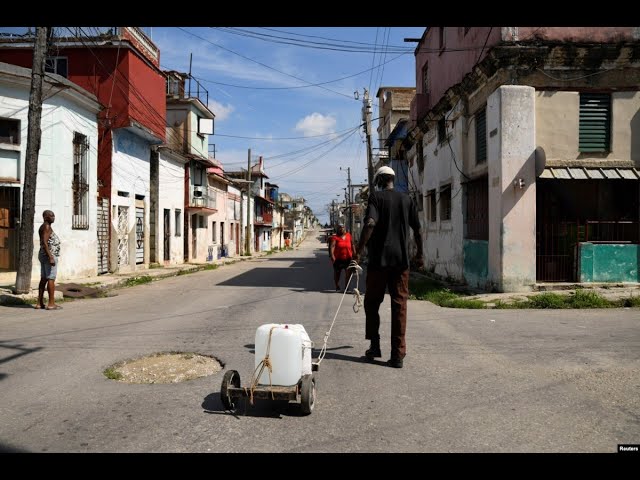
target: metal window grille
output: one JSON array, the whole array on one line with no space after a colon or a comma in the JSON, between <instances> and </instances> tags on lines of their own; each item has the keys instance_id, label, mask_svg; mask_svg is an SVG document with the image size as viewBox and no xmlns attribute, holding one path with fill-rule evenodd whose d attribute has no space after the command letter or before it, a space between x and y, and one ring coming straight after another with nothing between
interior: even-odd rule
<instances>
[{"instance_id":1,"label":"metal window grille","mask_svg":"<svg viewBox=\"0 0 640 480\"><path fill-rule=\"evenodd\" d=\"M476 163L479 164L486 163L487 159L487 147L486 114L486 109L483 109L476 114Z\"/></svg>"},{"instance_id":2,"label":"metal window grille","mask_svg":"<svg viewBox=\"0 0 640 480\"><path fill-rule=\"evenodd\" d=\"M466 183L466 234L464 238L478 240L488 240L488 183L487 176L483 178Z\"/></svg>"},{"instance_id":3,"label":"metal window grille","mask_svg":"<svg viewBox=\"0 0 640 480\"><path fill-rule=\"evenodd\" d=\"M451 220L451 184L441 187L440 192L440 216L441 220Z\"/></svg>"},{"instance_id":4,"label":"metal window grille","mask_svg":"<svg viewBox=\"0 0 640 480\"><path fill-rule=\"evenodd\" d=\"M434 224L437 220L437 213L436 206L437 202L436 195L436 191L434 190L430 190L427 195L428 195L429 201L429 218L430 222L434 222Z\"/></svg>"},{"instance_id":5,"label":"metal window grille","mask_svg":"<svg viewBox=\"0 0 640 480\"><path fill-rule=\"evenodd\" d=\"M73 148L74 155L73 164L73 181L72 185L73 195L73 208L72 229L89 229L89 194L88 171L88 161L89 141L87 136L74 131Z\"/></svg>"}]
</instances>

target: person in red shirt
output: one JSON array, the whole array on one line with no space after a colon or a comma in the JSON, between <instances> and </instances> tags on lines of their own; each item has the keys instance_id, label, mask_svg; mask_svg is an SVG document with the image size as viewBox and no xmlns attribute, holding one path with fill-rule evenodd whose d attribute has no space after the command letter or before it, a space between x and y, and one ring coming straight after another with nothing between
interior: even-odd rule
<instances>
[{"instance_id":1,"label":"person in red shirt","mask_svg":"<svg viewBox=\"0 0 640 480\"><path fill-rule=\"evenodd\" d=\"M336 291L340 291L340 279L342 270L345 270L345 290L347 287L349 271L348 267L353 257L353 253L354 247L351 235L350 233L346 232L344 224L340 224L337 228L337 234L332 237L330 241L330 256L333 266Z\"/></svg>"}]
</instances>

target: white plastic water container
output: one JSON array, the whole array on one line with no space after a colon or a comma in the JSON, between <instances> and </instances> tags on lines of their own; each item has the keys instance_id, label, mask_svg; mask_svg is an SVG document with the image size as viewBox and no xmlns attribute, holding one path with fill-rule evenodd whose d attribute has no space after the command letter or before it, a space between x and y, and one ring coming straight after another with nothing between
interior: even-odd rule
<instances>
[{"instance_id":1,"label":"white plastic water container","mask_svg":"<svg viewBox=\"0 0 640 480\"><path fill-rule=\"evenodd\" d=\"M301 377L312 373L311 356L313 344L303 326L299 324L264 324L257 329L255 339L255 369L265 357L270 342L269 359L272 366L271 380L269 376L269 370L265 367L258 381L258 385L291 386L297 384ZM270 340L269 339L270 333L273 328Z\"/></svg>"}]
</instances>

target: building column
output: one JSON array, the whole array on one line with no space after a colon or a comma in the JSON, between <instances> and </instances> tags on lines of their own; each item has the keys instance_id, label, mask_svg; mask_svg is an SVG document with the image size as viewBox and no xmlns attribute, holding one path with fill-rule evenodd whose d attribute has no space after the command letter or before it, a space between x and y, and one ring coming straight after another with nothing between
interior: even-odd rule
<instances>
[{"instance_id":1,"label":"building column","mask_svg":"<svg viewBox=\"0 0 640 480\"><path fill-rule=\"evenodd\" d=\"M500 87L490 95L487 101L487 147L489 182L489 279L497 290L507 292L528 291L536 280L536 195L535 172L535 89L527 86L507 85Z\"/></svg>"}]
</instances>

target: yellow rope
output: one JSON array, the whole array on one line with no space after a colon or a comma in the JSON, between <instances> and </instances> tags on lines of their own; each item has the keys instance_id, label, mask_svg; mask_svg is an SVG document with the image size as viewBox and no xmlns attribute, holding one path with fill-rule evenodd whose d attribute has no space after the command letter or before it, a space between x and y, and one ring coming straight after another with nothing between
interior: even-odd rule
<instances>
[{"instance_id":1,"label":"yellow rope","mask_svg":"<svg viewBox=\"0 0 640 480\"><path fill-rule=\"evenodd\" d=\"M271 339L272 333L275 328L275 326L270 329L268 342L266 352L264 359L260 362L254 371L249 387L250 391L248 395L250 399L250 404L253 405L254 404L253 397L254 392L260 378L263 372L265 367L268 368L269 374L269 381L270 389L272 396L272 400L276 400L273 393L272 378L271 376L272 372L272 365L269 357L270 353ZM245 394L247 394L247 387L244 386ZM260 369L259 373L256 376L256 371Z\"/></svg>"}]
</instances>

